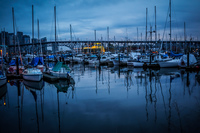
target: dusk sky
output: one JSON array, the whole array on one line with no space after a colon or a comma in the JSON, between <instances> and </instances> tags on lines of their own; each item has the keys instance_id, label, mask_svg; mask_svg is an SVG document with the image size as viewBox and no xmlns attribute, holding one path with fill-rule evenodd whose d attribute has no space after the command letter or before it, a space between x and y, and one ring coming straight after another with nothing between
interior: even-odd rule
<instances>
[{"instance_id":1,"label":"dusk sky","mask_svg":"<svg viewBox=\"0 0 200 133\"><path fill-rule=\"evenodd\" d=\"M0 0L0 27L1 29L5 28L9 33L13 32L12 19L12 7L14 7L15 14L16 26L17 31L21 31L31 36L32 38L32 5L34 5L35 33L35 37L37 37L37 18L40 22L40 37L47 37L47 41L54 40L54 7L56 4L57 14L57 28L58 40L70 40L70 24L72 25L73 35L73 39L86 40L94 40L94 30L96 30L97 40L101 40L100 39L102 35L104 41L107 39L107 27L109 27L109 34L110 40L114 40L113 39L115 35L116 40L125 40L126 37L131 40L137 40L137 26L139 33L139 40L141 40L141 32L142 34L142 39L145 40L146 12L146 8L148 8L148 32L150 29L150 25L152 25L154 30L155 21L154 20L154 5L157 9L157 29L161 39L162 39L163 34L166 20L169 6L169 0ZM184 28L184 21L186 24L186 33L189 41L189 37L192 36L195 40L200 39L200 7L199 9L200 1L198 0L172 0L172 36L174 39L177 34L178 39L183 38ZM166 29L164 37L169 39L169 18L168 16L167 22Z\"/></svg>"}]
</instances>

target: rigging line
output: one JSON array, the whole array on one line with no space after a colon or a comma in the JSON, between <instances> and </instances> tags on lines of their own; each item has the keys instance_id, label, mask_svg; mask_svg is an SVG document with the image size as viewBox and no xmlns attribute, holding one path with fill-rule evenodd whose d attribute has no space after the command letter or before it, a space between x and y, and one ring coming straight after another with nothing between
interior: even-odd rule
<instances>
[{"instance_id":1,"label":"rigging line","mask_svg":"<svg viewBox=\"0 0 200 133\"><path fill-rule=\"evenodd\" d=\"M16 36L16 41L18 45L18 47L20 58L21 63L22 65L22 60L20 47L19 40L18 36ZM17 33L18 31L18 29L16 28ZM15 52L15 54L16 54L16 53Z\"/></svg>"},{"instance_id":2,"label":"rigging line","mask_svg":"<svg viewBox=\"0 0 200 133\"><path fill-rule=\"evenodd\" d=\"M53 32L54 22L54 14L53 17L52 21L51 25L52 23L51 27L50 36L50 40L52 41Z\"/></svg>"},{"instance_id":3,"label":"rigging line","mask_svg":"<svg viewBox=\"0 0 200 133\"><path fill-rule=\"evenodd\" d=\"M74 30L72 28L72 32L74 36L74 40L76 40L76 36Z\"/></svg>"},{"instance_id":4,"label":"rigging line","mask_svg":"<svg viewBox=\"0 0 200 133\"><path fill-rule=\"evenodd\" d=\"M165 32L167 23L168 16L169 10L169 6L168 8L167 17L166 18L164 30L162 39L161 46L160 50L162 50L162 46L164 39Z\"/></svg>"},{"instance_id":5,"label":"rigging line","mask_svg":"<svg viewBox=\"0 0 200 133\"><path fill-rule=\"evenodd\" d=\"M176 22L177 18L175 10L174 12L175 20L177 29L179 29L179 26L177 20ZM178 31L179 35L183 35L179 30ZM174 4L172 0L172 6L174 7ZM174 9L175 9L176 8L174 8Z\"/></svg>"},{"instance_id":6,"label":"rigging line","mask_svg":"<svg viewBox=\"0 0 200 133\"><path fill-rule=\"evenodd\" d=\"M60 30L59 25L58 15L56 15L57 24L56 22L57 26L57 32L58 30L57 34L58 32L57 37L57 39L59 42L58 37L59 39L59 34L61 34ZM58 13L57 12L57 14L58 14ZM60 41L61 41L61 40L60 39Z\"/></svg>"},{"instance_id":7,"label":"rigging line","mask_svg":"<svg viewBox=\"0 0 200 133\"><path fill-rule=\"evenodd\" d=\"M149 23L149 27L150 27L152 22L151 22L149 14L149 10L148 9L147 19ZM148 33L148 30L147 31Z\"/></svg>"}]
</instances>

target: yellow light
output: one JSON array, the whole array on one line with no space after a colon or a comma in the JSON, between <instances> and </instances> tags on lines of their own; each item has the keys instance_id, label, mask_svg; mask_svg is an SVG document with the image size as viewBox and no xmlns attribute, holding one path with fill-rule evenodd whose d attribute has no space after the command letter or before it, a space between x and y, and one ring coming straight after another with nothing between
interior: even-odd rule
<instances>
[{"instance_id":1,"label":"yellow light","mask_svg":"<svg viewBox=\"0 0 200 133\"><path fill-rule=\"evenodd\" d=\"M6 106L6 102L4 102L4 106Z\"/></svg>"}]
</instances>

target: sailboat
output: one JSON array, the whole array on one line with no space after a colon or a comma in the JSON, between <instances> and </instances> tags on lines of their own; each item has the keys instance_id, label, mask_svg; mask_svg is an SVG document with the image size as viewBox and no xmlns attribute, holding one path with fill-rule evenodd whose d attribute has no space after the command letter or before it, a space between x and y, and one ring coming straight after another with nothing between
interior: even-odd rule
<instances>
[{"instance_id":1,"label":"sailboat","mask_svg":"<svg viewBox=\"0 0 200 133\"><path fill-rule=\"evenodd\" d=\"M50 70L50 74L53 76L60 78L68 78L66 79L70 78L71 74L70 76L70 71L71 71L69 67L63 64L63 62L59 62L52 68L54 69Z\"/></svg>"},{"instance_id":2,"label":"sailboat","mask_svg":"<svg viewBox=\"0 0 200 133\"><path fill-rule=\"evenodd\" d=\"M156 59L156 61L160 66L162 68L177 67L178 67L179 59L171 59L173 58L162 59L160 54L159 54ZM179 55L179 57L183 55L181 54L175 54L172 52L171 35L172 35L171 30L171 17L172 17L171 13L172 15L171 10L171 0L169 0L169 7L170 11L169 15L170 19L170 34L169 32L170 38L170 51L171 49L170 55L173 56L171 55L176 56L178 57ZM160 50L162 50L162 46L163 42L162 41Z\"/></svg>"},{"instance_id":3,"label":"sailboat","mask_svg":"<svg viewBox=\"0 0 200 133\"><path fill-rule=\"evenodd\" d=\"M25 69L22 73L23 77L23 79L31 81L41 81L42 77L43 79L43 74L40 69L34 68L29 68ZM33 11L33 5L32 7L32 18L33 22L32 25L34 25L34 20ZM33 60L33 66L39 62L39 58L37 58L37 62ZM32 28L32 38L34 38L34 26ZM32 41L33 45L34 47L34 41Z\"/></svg>"},{"instance_id":4,"label":"sailboat","mask_svg":"<svg viewBox=\"0 0 200 133\"><path fill-rule=\"evenodd\" d=\"M21 74L24 69L24 67L22 63L21 53L20 48L19 40L16 40L15 33L15 23L14 19L15 21L14 14L14 8L12 8L13 23L13 29L14 37L13 39L15 47L15 54L14 59L13 57L10 63L9 62L10 67L9 67L7 72L13 74ZM16 45L16 41L18 45L18 48L19 54L17 57ZM19 70L17 73L17 66L18 65Z\"/></svg>"}]
</instances>

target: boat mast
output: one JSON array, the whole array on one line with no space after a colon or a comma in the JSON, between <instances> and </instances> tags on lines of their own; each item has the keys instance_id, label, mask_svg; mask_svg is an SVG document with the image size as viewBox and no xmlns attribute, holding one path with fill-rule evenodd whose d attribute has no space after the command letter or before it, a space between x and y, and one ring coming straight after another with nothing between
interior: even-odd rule
<instances>
[{"instance_id":1,"label":"boat mast","mask_svg":"<svg viewBox=\"0 0 200 133\"><path fill-rule=\"evenodd\" d=\"M38 41L40 44L40 54L42 54L42 48L40 36L39 31L39 19L37 19L38 31Z\"/></svg>"},{"instance_id":2,"label":"boat mast","mask_svg":"<svg viewBox=\"0 0 200 133\"><path fill-rule=\"evenodd\" d=\"M14 13L14 8L12 6L12 11L13 23L13 32L14 36L13 34L13 39L15 47L15 57L16 55L16 47L15 34L15 26Z\"/></svg>"},{"instance_id":3,"label":"boat mast","mask_svg":"<svg viewBox=\"0 0 200 133\"><path fill-rule=\"evenodd\" d=\"M1 61L1 67L3 71L3 47L1 47L2 48L1 51L1 58L2 56ZM3 33L2 35L1 33L2 46L3 46ZM2 29L1 32L2 33ZM4 34L5 36L5 33Z\"/></svg>"},{"instance_id":4,"label":"boat mast","mask_svg":"<svg viewBox=\"0 0 200 133\"><path fill-rule=\"evenodd\" d=\"M146 43L145 48L145 53L146 51L147 39L147 20L148 8L146 8L146 34L145 39Z\"/></svg>"},{"instance_id":5,"label":"boat mast","mask_svg":"<svg viewBox=\"0 0 200 133\"><path fill-rule=\"evenodd\" d=\"M156 19L156 5L155 7L155 41L157 41L157 32Z\"/></svg>"},{"instance_id":6,"label":"boat mast","mask_svg":"<svg viewBox=\"0 0 200 133\"><path fill-rule=\"evenodd\" d=\"M54 6L54 14L55 26L55 43L53 53L55 53L56 49L56 40L57 42L56 37L56 6Z\"/></svg>"},{"instance_id":7,"label":"boat mast","mask_svg":"<svg viewBox=\"0 0 200 133\"><path fill-rule=\"evenodd\" d=\"M170 19L170 52L172 50L171 39L171 0L169 0L170 13L169 15Z\"/></svg>"},{"instance_id":8,"label":"boat mast","mask_svg":"<svg viewBox=\"0 0 200 133\"><path fill-rule=\"evenodd\" d=\"M107 35L108 47L108 56L109 54L109 27L107 27Z\"/></svg>"},{"instance_id":9,"label":"boat mast","mask_svg":"<svg viewBox=\"0 0 200 133\"><path fill-rule=\"evenodd\" d=\"M94 30L94 34L95 40L96 42L96 30Z\"/></svg>"},{"instance_id":10,"label":"boat mast","mask_svg":"<svg viewBox=\"0 0 200 133\"><path fill-rule=\"evenodd\" d=\"M70 23L70 39L72 43L72 27Z\"/></svg>"},{"instance_id":11,"label":"boat mast","mask_svg":"<svg viewBox=\"0 0 200 133\"><path fill-rule=\"evenodd\" d=\"M32 4L32 41L33 55L33 59L34 57L34 6Z\"/></svg>"},{"instance_id":12,"label":"boat mast","mask_svg":"<svg viewBox=\"0 0 200 133\"><path fill-rule=\"evenodd\" d=\"M5 42L5 27L4 30L4 37L3 35L4 39L3 38L4 42L2 48L2 59L3 61L3 57L6 53Z\"/></svg>"}]
</instances>

